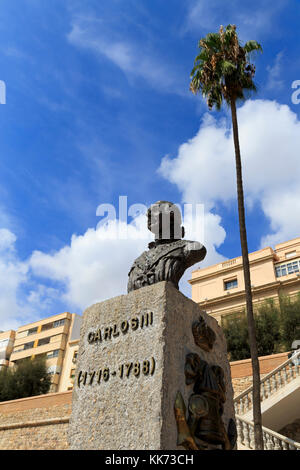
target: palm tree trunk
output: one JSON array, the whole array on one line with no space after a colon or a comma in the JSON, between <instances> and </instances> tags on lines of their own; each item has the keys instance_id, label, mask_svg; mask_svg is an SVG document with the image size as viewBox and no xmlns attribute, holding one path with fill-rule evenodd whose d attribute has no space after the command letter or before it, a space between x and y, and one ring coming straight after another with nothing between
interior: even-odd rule
<instances>
[{"instance_id":1,"label":"palm tree trunk","mask_svg":"<svg viewBox=\"0 0 300 470\"><path fill-rule=\"evenodd\" d=\"M239 143L238 126L235 100L231 98L231 108L236 164L237 192L241 247L242 253L243 267L245 286L245 291L247 315L249 340L252 364L253 382L253 417L254 427L255 449L263 450L262 418L261 415L260 388L260 370L258 356L256 337L255 324L253 312L252 297L250 274L246 228L245 220L244 197L243 190L242 171L240 150Z\"/></svg>"}]
</instances>

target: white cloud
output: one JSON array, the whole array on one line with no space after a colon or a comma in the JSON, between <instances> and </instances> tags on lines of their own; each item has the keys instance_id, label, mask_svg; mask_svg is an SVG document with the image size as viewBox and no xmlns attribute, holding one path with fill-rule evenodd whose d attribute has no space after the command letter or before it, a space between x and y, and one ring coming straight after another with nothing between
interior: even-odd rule
<instances>
[{"instance_id":1,"label":"white cloud","mask_svg":"<svg viewBox=\"0 0 300 470\"><path fill-rule=\"evenodd\" d=\"M206 113L198 133L186 143L182 144L179 148L177 158L171 159L167 156L163 158L159 172L171 182L177 184L182 196L183 200L192 203L205 203L206 210L210 210L216 200L220 200L224 201L231 199L234 188L233 162L228 161L228 155L232 156L233 146L231 138L227 136L227 130L225 120L218 122Z\"/></svg>"},{"instance_id":2,"label":"white cloud","mask_svg":"<svg viewBox=\"0 0 300 470\"><path fill-rule=\"evenodd\" d=\"M106 225L95 229L89 228L82 236L73 235L70 244L53 254L47 254L36 250L30 258L29 263L34 275L63 283L65 289L61 292L62 300L73 309L84 309L92 304L127 292L127 285L128 273L133 262L146 248L149 241L145 217L141 216L136 219L135 223L127 225L116 220L111 221ZM119 239L119 229L123 230L123 238Z\"/></svg>"},{"instance_id":3,"label":"white cloud","mask_svg":"<svg viewBox=\"0 0 300 470\"><path fill-rule=\"evenodd\" d=\"M216 249L224 242L226 235L225 229L221 226L221 217L204 210L202 222L204 226L198 231L194 218L193 224L189 218L184 220L185 234L185 239L199 241L206 247L207 251L205 259L199 263L194 265L186 270L179 284L179 288L186 296L191 297L191 287L188 281L191 277L191 274L194 270L219 263L227 259L221 254Z\"/></svg>"},{"instance_id":4,"label":"white cloud","mask_svg":"<svg viewBox=\"0 0 300 470\"><path fill-rule=\"evenodd\" d=\"M160 91L182 95L189 94L184 90L188 87L182 82L181 75L174 65L168 64L159 57L151 50L150 46L142 41L133 41L121 34L115 29L109 27L108 23L103 24L99 19L76 15L73 20L72 29L67 37L70 43L75 46L89 50L98 55L106 58L122 70L130 82L135 79L135 85L140 78L149 85Z\"/></svg>"},{"instance_id":5,"label":"white cloud","mask_svg":"<svg viewBox=\"0 0 300 470\"><path fill-rule=\"evenodd\" d=\"M15 249L16 236L10 231L5 229L0 229L0 330L14 329L23 324L34 321L42 316L58 313L54 310L56 305L64 305L67 310L80 312L92 304L127 292L127 275L134 260L146 249L151 237L146 225L145 216L139 215L132 224L119 223L117 219L95 229L90 228L82 235L73 235L70 243L52 254L36 251L24 262L19 259Z\"/></svg>"},{"instance_id":6,"label":"white cloud","mask_svg":"<svg viewBox=\"0 0 300 470\"><path fill-rule=\"evenodd\" d=\"M300 198L300 161L299 157L300 139L300 122L287 105L281 105L273 101L261 100L249 101L238 109L238 115L241 151L242 155L245 196L249 206L258 203L265 215L269 219L272 232L262 238L261 245L279 243L300 235L300 221L297 216ZM218 121L205 117L196 136L179 147L177 158L164 157L159 171L167 179L176 184L183 195L183 200L204 203L208 212L217 205L218 201L227 204L236 198L235 168L234 151L232 140L232 134L225 121Z\"/></svg>"}]
</instances>

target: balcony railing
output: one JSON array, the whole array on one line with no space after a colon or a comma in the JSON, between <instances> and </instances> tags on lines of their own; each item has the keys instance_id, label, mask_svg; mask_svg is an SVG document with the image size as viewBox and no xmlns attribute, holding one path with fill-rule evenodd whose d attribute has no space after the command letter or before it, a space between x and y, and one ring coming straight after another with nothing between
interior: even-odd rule
<instances>
[{"instance_id":1,"label":"balcony railing","mask_svg":"<svg viewBox=\"0 0 300 470\"><path fill-rule=\"evenodd\" d=\"M236 259L234 259L232 260L226 261L222 263L222 268L226 268L231 266L235 264L236 264Z\"/></svg>"}]
</instances>

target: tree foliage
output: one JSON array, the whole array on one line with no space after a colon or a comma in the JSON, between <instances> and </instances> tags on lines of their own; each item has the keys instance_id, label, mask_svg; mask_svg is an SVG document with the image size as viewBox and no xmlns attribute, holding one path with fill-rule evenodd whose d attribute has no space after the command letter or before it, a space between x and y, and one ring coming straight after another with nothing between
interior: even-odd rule
<instances>
[{"instance_id":1,"label":"tree foliage","mask_svg":"<svg viewBox=\"0 0 300 470\"><path fill-rule=\"evenodd\" d=\"M281 296L279 305L275 304L274 299L267 299L257 307L255 314L255 321L258 352L259 356L269 355L290 350L294 340L300 340L300 292L297 297L293 299L287 296ZM240 360L250 358L250 350L248 336L246 314L244 310L230 315L222 319L222 327L227 340L228 353L231 361Z\"/></svg>"},{"instance_id":2,"label":"tree foliage","mask_svg":"<svg viewBox=\"0 0 300 470\"><path fill-rule=\"evenodd\" d=\"M27 358L21 361L14 367L4 368L0 370L0 401L4 401L11 400L33 396L47 393L49 391L51 383L51 377L47 370L46 361L45 357L37 357L33 359Z\"/></svg>"},{"instance_id":3,"label":"tree foliage","mask_svg":"<svg viewBox=\"0 0 300 470\"><path fill-rule=\"evenodd\" d=\"M280 337L280 311L274 303L273 299L268 299L259 306L255 315L256 332L257 334L258 352L259 356L271 355L277 352L279 347Z\"/></svg>"},{"instance_id":4,"label":"tree foliage","mask_svg":"<svg viewBox=\"0 0 300 470\"><path fill-rule=\"evenodd\" d=\"M235 315L231 315L226 318L222 318L222 326L227 342L227 348L229 355L231 361L242 360L250 357L250 350L248 338L248 331L247 320L245 311L241 311Z\"/></svg>"},{"instance_id":5,"label":"tree foliage","mask_svg":"<svg viewBox=\"0 0 300 470\"><path fill-rule=\"evenodd\" d=\"M287 296L280 296L281 328L281 341L286 350L289 350L293 341L300 340L300 291L295 299L292 299Z\"/></svg>"},{"instance_id":6,"label":"tree foliage","mask_svg":"<svg viewBox=\"0 0 300 470\"><path fill-rule=\"evenodd\" d=\"M253 51L262 51L261 45L253 40L247 41L243 47L239 42L235 25L229 25L224 29L222 25L218 33L209 33L199 41L198 46L200 51L195 59L193 68L191 72L190 90L195 94L201 91L202 95L206 97L208 106L211 110L214 106L219 110L224 99L228 104L233 100L244 100L248 91L256 91L256 87L253 81L255 73L255 67L250 61L250 56Z\"/></svg>"}]
</instances>

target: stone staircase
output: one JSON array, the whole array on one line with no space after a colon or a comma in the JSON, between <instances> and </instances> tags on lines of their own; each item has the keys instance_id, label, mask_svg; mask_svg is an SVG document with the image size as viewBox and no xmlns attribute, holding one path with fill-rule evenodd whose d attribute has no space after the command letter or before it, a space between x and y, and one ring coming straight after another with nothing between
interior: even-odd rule
<instances>
[{"instance_id":1,"label":"stone staircase","mask_svg":"<svg viewBox=\"0 0 300 470\"><path fill-rule=\"evenodd\" d=\"M299 359L297 364L296 358L300 359L300 350L297 355L289 359L265 376L261 381L261 402L275 396L278 391L283 391L286 386L300 379L300 372ZM237 445L239 450L254 450L254 427L253 423L246 415L252 410L252 395L253 387L251 386L235 398L234 402L238 435L238 441ZM264 450L300 450L300 443L292 440L265 427L263 427Z\"/></svg>"}]
</instances>

